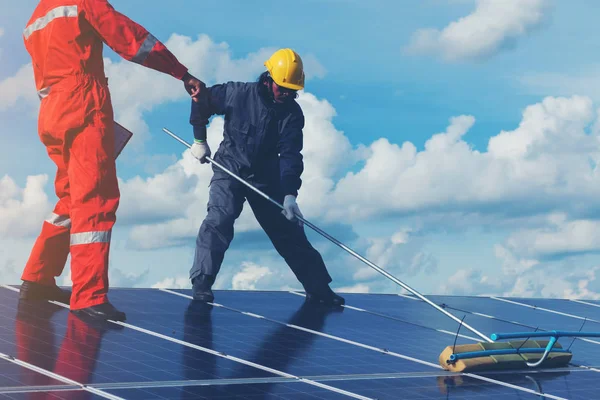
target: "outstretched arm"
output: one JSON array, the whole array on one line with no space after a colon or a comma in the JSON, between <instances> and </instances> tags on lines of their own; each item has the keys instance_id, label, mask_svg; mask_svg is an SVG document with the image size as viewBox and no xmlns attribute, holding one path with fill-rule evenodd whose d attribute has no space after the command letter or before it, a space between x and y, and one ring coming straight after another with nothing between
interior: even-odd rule
<instances>
[{"instance_id":1,"label":"outstretched arm","mask_svg":"<svg viewBox=\"0 0 600 400\"><path fill-rule=\"evenodd\" d=\"M203 83L189 73L187 68L179 62L175 56L161 42L142 26L119 12L106 0L82 0L84 17L106 44L124 59L170 75L183 81L186 90L197 102L204 87Z\"/></svg>"},{"instance_id":2,"label":"outstretched arm","mask_svg":"<svg viewBox=\"0 0 600 400\"><path fill-rule=\"evenodd\" d=\"M161 42L142 26L119 12L106 0L82 0L84 17L106 44L124 59L173 76L181 81L188 70L177 59Z\"/></svg>"}]
</instances>

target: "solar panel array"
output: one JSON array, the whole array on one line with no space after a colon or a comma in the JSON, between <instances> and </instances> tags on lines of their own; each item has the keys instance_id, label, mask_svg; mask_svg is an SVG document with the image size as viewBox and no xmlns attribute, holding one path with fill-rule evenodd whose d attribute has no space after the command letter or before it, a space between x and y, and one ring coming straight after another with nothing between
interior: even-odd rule
<instances>
[{"instance_id":1,"label":"solar panel array","mask_svg":"<svg viewBox=\"0 0 600 400\"><path fill-rule=\"evenodd\" d=\"M600 340L560 339L561 345L571 348L574 354L571 366L562 369L509 371L500 373L457 374L444 371L438 365L439 353L449 345L479 342L479 338L463 327L457 337L457 323L425 303L410 296L367 294L346 294L347 307L335 309L305 303L303 294L294 292L217 291L214 305L191 301L190 290L111 289L110 299L128 314L126 323L81 320L60 304L19 302L17 287L1 286L0 294L0 399L50 398L55 399L370 399L591 399L598 398ZM600 331L600 302L550 299L528 299L477 297L428 296L435 302L488 336L492 333L558 329Z\"/></svg>"}]
</instances>

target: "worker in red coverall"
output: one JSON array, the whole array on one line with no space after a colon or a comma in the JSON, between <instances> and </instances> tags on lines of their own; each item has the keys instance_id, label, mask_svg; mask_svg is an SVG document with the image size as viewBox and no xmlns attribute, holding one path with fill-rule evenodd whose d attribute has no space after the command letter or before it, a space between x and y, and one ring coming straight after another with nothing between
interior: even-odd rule
<instances>
[{"instance_id":1,"label":"worker in red coverall","mask_svg":"<svg viewBox=\"0 0 600 400\"><path fill-rule=\"evenodd\" d=\"M21 298L32 300L53 300L70 304L71 311L78 314L86 314L100 319L125 320L125 314L114 307L108 300L108 269L111 235L120 198L114 157L115 137L112 104L103 62L103 42L125 59L182 80L188 93L197 101L204 95L204 83L193 77L168 49L143 27L117 11L105 0L40 0L23 33L25 46L32 60L36 86L41 102L38 124L39 136L53 162L57 165L55 190L59 199L52 214L44 223L22 275ZM54 281L63 271L69 252L71 257L72 294L59 288Z\"/></svg>"}]
</instances>

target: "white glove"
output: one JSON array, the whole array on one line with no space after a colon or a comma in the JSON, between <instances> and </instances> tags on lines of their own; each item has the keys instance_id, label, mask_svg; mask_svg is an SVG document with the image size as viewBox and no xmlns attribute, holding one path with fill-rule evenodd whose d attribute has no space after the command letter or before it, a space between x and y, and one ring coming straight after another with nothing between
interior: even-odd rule
<instances>
[{"instance_id":1,"label":"white glove","mask_svg":"<svg viewBox=\"0 0 600 400\"><path fill-rule=\"evenodd\" d=\"M211 155L211 151L209 146L207 142L205 141L200 142L200 141L195 140L191 148L191 151L192 155L202 163L206 163L208 162L205 157L209 156Z\"/></svg>"},{"instance_id":2,"label":"white glove","mask_svg":"<svg viewBox=\"0 0 600 400\"><path fill-rule=\"evenodd\" d=\"M297 219L295 215L297 215L303 218L303 216L296 202L296 197L292 195L286 195L284 199L283 205L284 209L282 213L288 220L292 221L296 220L300 226L303 226L303 222Z\"/></svg>"}]
</instances>

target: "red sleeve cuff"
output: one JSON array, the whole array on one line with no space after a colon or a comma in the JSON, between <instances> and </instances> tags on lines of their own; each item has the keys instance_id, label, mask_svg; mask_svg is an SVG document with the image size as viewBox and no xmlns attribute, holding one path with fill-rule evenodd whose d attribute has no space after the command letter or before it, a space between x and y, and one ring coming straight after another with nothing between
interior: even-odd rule
<instances>
[{"instance_id":1,"label":"red sleeve cuff","mask_svg":"<svg viewBox=\"0 0 600 400\"><path fill-rule=\"evenodd\" d=\"M181 80L188 71L188 68L183 65L179 63L177 63L177 64L171 73L174 77L180 80Z\"/></svg>"}]
</instances>

